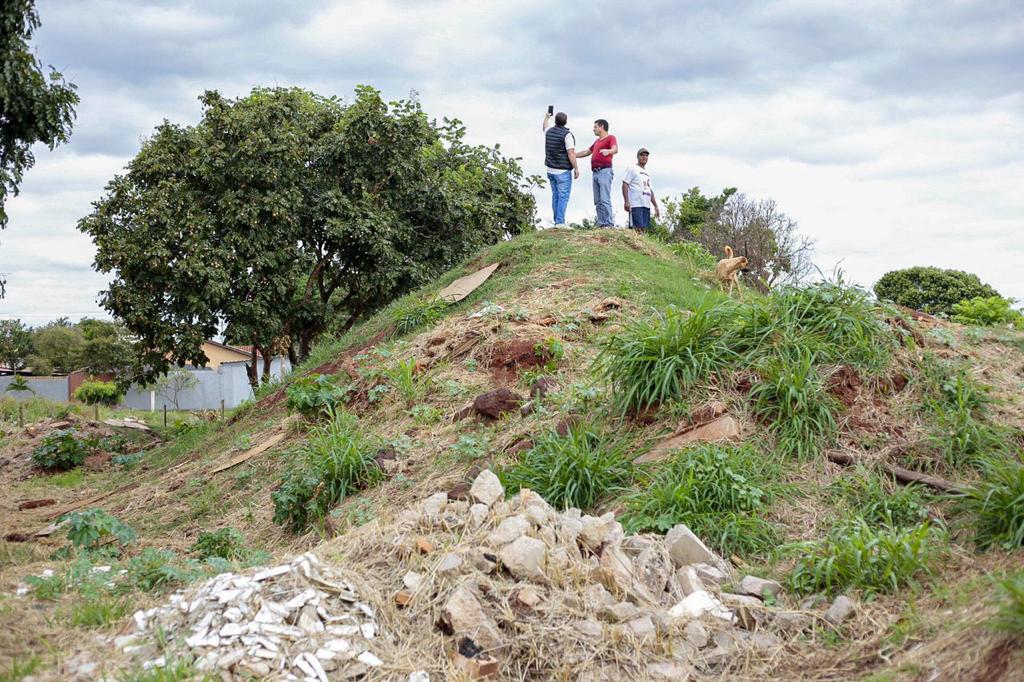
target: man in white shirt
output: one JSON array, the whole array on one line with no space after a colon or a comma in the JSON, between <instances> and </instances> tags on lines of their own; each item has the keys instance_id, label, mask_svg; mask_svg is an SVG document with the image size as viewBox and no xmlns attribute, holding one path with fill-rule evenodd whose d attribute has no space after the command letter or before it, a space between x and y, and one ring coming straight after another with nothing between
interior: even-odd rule
<instances>
[{"instance_id":1,"label":"man in white shirt","mask_svg":"<svg viewBox=\"0 0 1024 682\"><path fill-rule=\"evenodd\" d=\"M660 217L660 210L652 188L650 175L646 169L649 153L646 148L641 148L637 154L637 163L627 169L623 178L622 189L625 208L630 217L630 223L631 227L641 232L650 227L651 210L653 206L655 217Z\"/></svg>"},{"instance_id":2,"label":"man in white shirt","mask_svg":"<svg viewBox=\"0 0 1024 682\"><path fill-rule=\"evenodd\" d=\"M554 115L555 123L554 127L549 127L552 114L550 110L545 117L542 129L545 134L545 161L547 176L552 192L552 202L553 218L555 227L565 227L565 213L569 199L573 179L580 178L576 158L574 137L566 126L568 116L562 111Z\"/></svg>"}]
</instances>

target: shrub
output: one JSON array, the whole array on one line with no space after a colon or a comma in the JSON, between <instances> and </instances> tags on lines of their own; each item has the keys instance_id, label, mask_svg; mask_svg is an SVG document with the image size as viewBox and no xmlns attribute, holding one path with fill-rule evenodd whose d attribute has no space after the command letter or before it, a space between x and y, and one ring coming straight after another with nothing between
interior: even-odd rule
<instances>
[{"instance_id":1,"label":"shrub","mask_svg":"<svg viewBox=\"0 0 1024 682\"><path fill-rule=\"evenodd\" d=\"M576 424L564 437L552 432L540 437L519 463L501 473L502 481L510 493L523 488L531 488L557 509L579 508L588 509L603 497L615 493L632 480L634 469L627 452L627 443L600 431L592 424Z\"/></svg>"},{"instance_id":2,"label":"shrub","mask_svg":"<svg viewBox=\"0 0 1024 682\"><path fill-rule=\"evenodd\" d=\"M996 296L977 297L954 304L954 321L963 324L983 326L991 326L1010 323L1018 325L1024 320L1024 315L1011 307L1015 301Z\"/></svg>"},{"instance_id":3,"label":"shrub","mask_svg":"<svg viewBox=\"0 0 1024 682\"><path fill-rule=\"evenodd\" d=\"M86 439L80 438L78 432L73 429L66 429L53 432L45 436L40 444L34 448L31 455L34 463L42 469L50 471L58 471L67 470L81 465L92 450L92 444Z\"/></svg>"},{"instance_id":4,"label":"shrub","mask_svg":"<svg viewBox=\"0 0 1024 682\"><path fill-rule=\"evenodd\" d=\"M980 548L985 549L995 546L1011 549L1024 547L1024 464L1017 460L1000 460L990 459L983 463L983 479L968 489L961 503L961 509L972 517L975 525L975 541Z\"/></svg>"},{"instance_id":5,"label":"shrub","mask_svg":"<svg viewBox=\"0 0 1024 682\"><path fill-rule=\"evenodd\" d=\"M992 623L995 628L1009 633L1016 636L1024 636L1024 573L1016 573L999 582L999 606L997 614Z\"/></svg>"},{"instance_id":6,"label":"shrub","mask_svg":"<svg viewBox=\"0 0 1024 682\"><path fill-rule=\"evenodd\" d=\"M756 417L768 422L768 428L776 438L778 450L783 454L805 458L818 454L827 438L833 435L837 427L833 414L837 403L827 392L821 377L814 366L815 357L813 352L797 345L786 350L779 356L769 358L760 370L761 381L755 384L750 393Z\"/></svg>"},{"instance_id":7,"label":"shrub","mask_svg":"<svg viewBox=\"0 0 1024 682\"><path fill-rule=\"evenodd\" d=\"M101 508L92 508L84 511L71 513L67 517L67 537L74 547L86 553L113 556L119 555L125 546L137 538L135 531L129 526Z\"/></svg>"},{"instance_id":8,"label":"shrub","mask_svg":"<svg viewBox=\"0 0 1024 682\"><path fill-rule=\"evenodd\" d=\"M23 376L16 375L6 387L4 392L28 392L34 394L34 390L28 382Z\"/></svg>"},{"instance_id":9,"label":"shrub","mask_svg":"<svg viewBox=\"0 0 1024 682\"><path fill-rule=\"evenodd\" d=\"M286 389L287 403L289 410L297 412L310 419L318 418L330 412L347 400L350 387L340 385L340 375L311 374L296 379L290 383Z\"/></svg>"},{"instance_id":10,"label":"shrub","mask_svg":"<svg viewBox=\"0 0 1024 682\"><path fill-rule=\"evenodd\" d=\"M139 555L132 558L127 562L126 568L129 578L137 588L146 591L174 586L190 581L199 575L198 566L180 563L178 558L172 551L147 547Z\"/></svg>"},{"instance_id":11,"label":"shrub","mask_svg":"<svg viewBox=\"0 0 1024 682\"><path fill-rule=\"evenodd\" d=\"M930 572L930 564L938 552L938 546L944 539L944 532L926 522L908 529L872 526L862 519L858 518L840 527L823 539L795 545L801 555L788 580L789 588L797 593L808 594L820 591L830 595L850 589L860 589L869 595L881 592L894 592L905 586L913 584L919 575Z\"/></svg>"},{"instance_id":12,"label":"shrub","mask_svg":"<svg viewBox=\"0 0 1024 682\"><path fill-rule=\"evenodd\" d=\"M683 398L685 392L725 365L732 355L723 341L723 334L734 309L726 304L715 304L706 299L691 314L671 307L662 315L632 323L623 331L610 337L595 362L596 373L612 387L613 399L622 410L641 409L666 401Z\"/></svg>"},{"instance_id":13,"label":"shrub","mask_svg":"<svg viewBox=\"0 0 1024 682\"><path fill-rule=\"evenodd\" d=\"M850 513L861 518L870 525L903 528L914 527L928 519L928 509L923 503L921 486L913 485L901 486L860 466L855 473L838 478L829 488L843 504L836 512L845 517Z\"/></svg>"},{"instance_id":14,"label":"shrub","mask_svg":"<svg viewBox=\"0 0 1024 682\"><path fill-rule=\"evenodd\" d=\"M436 297L411 300L407 305L396 310L393 317L395 325L395 331L397 335L405 335L421 327L437 323L443 316L447 306L444 301Z\"/></svg>"},{"instance_id":15,"label":"shrub","mask_svg":"<svg viewBox=\"0 0 1024 682\"><path fill-rule=\"evenodd\" d=\"M89 405L101 405L110 407L114 407L118 405L122 398L123 394L115 382L107 382L95 380L89 380L83 382L76 390L74 394L74 398L79 401Z\"/></svg>"},{"instance_id":16,"label":"shrub","mask_svg":"<svg viewBox=\"0 0 1024 682\"><path fill-rule=\"evenodd\" d=\"M749 445L729 446L706 444L681 452L668 464L641 481L636 492L626 497L623 524L627 532L666 531L680 523L684 523L708 544L721 553L765 554L776 545L778 538L775 528L761 516L771 502L773 495L766 482L774 472L773 460Z\"/></svg>"},{"instance_id":17,"label":"shrub","mask_svg":"<svg viewBox=\"0 0 1024 682\"><path fill-rule=\"evenodd\" d=\"M933 314L954 315L954 307L957 303L979 297L985 298L999 295L995 289L981 282L977 275L957 270L946 270L934 267L914 267L906 269L891 271L883 275L874 286L874 292L879 299L891 301L896 304Z\"/></svg>"},{"instance_id":18,"label":"shrub","mask_svg":"<svg viewBox=\"0 0 1024 682\"><path fill-rule=\"evenodd\" d=\"M195 543L190 547L190 551L196 552L202 558L218 557L230 561L243 560L249 556L250 551L245 545L245 538L237 529L226 527L213 532L202 532Z\"/></svg>"},{"instance_id":19,"label":"shrub","mask_svg":"<svg viewBox=\"0 0 1024 682\"><path fill-rule=\"evenodd\" d=\"M709 252L705 246L698 242L694 241L686 240L672 243L668 246L674 254L688 263L691 270L700 270L709 271L714 269L717 263L717 259Z\"/></svg>"},{"instance_id":20,"label":"shrub","mask_svg":"<svg viewBox=\"0 0 1024 682\"><path fill-rule=\"evenodd\" d=\"M329 421L313 430L299 458L299 463L286 471L277 490L271 494L275 509L273 519L276 524L287 525L293 532L300 532L312 522L322 520L328 512L349 494L376 483L383 475L373 458L378 449L377 444L359 429L357 420L353 415L343 412L333 412Z\"/></svg>"}]
</instances>

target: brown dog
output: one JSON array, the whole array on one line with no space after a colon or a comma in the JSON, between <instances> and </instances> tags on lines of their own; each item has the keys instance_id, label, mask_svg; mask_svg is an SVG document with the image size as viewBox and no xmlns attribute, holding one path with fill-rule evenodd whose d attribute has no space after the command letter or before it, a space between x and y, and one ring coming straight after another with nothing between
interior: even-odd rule
<instances>
[{"instance_id":1,"label":"brown dog","mask_svg":"<svg viewBox=\"0 0 1024 682\"><path fill-rule=\"evenodd\" d=\"M729 246L724 246L726 257L718 262L715 269L715 275L719 282L724 286L728 285L728 292L731 293L734 286L739 286L738 276L738 272L743 269L748 265L748 259L742 256L734 257L733 249Z\"/></svg>"}]
</instances>

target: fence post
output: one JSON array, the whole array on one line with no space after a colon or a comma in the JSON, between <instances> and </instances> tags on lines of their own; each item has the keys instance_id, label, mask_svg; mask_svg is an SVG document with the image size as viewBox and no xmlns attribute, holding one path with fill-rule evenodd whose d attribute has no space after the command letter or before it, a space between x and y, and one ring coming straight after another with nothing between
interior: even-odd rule
<instances>
[{"instance_id":1,"label":"fence post","mask_svg":"<svg viewBox=\"0 0 1024 682\"><path fill-rule=\"evenodd\" d=\"M99 421L99 404L97 403L98 404L94 404L94 421Z\"/></svg>"},{"instance_id":2,"label":"fence post","mask_svg":"<svg viewBox=\"0 0 1024 682\"><path fill-rule=\"evenodd\" d=\"M222 398L220 402L221 418L223 422L225 418L225 400Z\"/></svg>"},{"instance_id":3,"label":"fence post","mask_svg":"<svg viewBox=\"0 0 1024 682\"><path fill-rule=\"evenodd\" d=\"M23 405L19 404L18 409L18 417L19 427L24 427Z\"/></svg>"},{"instance_id":4,"label":"fence post","mask_svg":"<svg viewBox=\"0 0 1024 682\"><path fill-rule=\"evenodd\" d=\"M163 406L163 425L165 429L167 426L167 407L166 402Z\"/></svg>"}]
</instances>

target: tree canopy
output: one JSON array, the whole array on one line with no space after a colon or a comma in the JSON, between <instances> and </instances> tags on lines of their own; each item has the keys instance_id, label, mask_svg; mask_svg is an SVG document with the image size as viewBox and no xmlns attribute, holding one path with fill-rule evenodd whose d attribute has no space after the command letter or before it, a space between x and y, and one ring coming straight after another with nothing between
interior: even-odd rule
<instances>
[{"instance_id":1,"label":"tree canopy","mask_svg":"<svg viewBox=\"0 0 1024 682\"><path fill-rule=\"evenodd\" d=\"M48 75L44 73L42 65L29 48L28 42L40 23L34 0L5 0L0 5L0 229L6 226L8 218L5 208L8 196L16 196L24 173L35 164L31 146L38 142L46 144L52 149L59 143L68 141L74 116L74 107L80 102L74 85L66 82L62 75L51 67Z\"/></svg>"},{"instance_id":2,"label":"tree canopy","mask_svg":"<svg viewBox=\"0 0 1024 682\"><path fill-rule=\"evenodd\" d=\"M0 358L11 370L16 371L24 368L26 361L32 350L32 337L31 330L20 321L21 320L0 320Z\"/></svg>"},{"instance_id":3,"label":"tree canopy","mask_svg":"<svg viewBox=\"0 0 1024 682\"><path fill-rule=\"evenodd\" d=\"M35 374L68 373L82 369L95 374L106 373L122 374L128 368L133 351L133 344L124 326L118 323L99 319L85 318L73 325L66 318L62 318L31 331L31 354L26 361Z\"/></svg>"},{"instance_id":4,"label":"tree canopy","mask_svg":"<svg viewBox=\"0 0 1024 682\"><path fill-rule=\"evenodd\" d=\"M285 344L293 361L304 359L316 337L337 323L345 327L451 267L480 247L533 228L534 201L528 190L536 180L525 177L516 159L505 158L496 148L466 145L460 121L432 122L414 100L385 103L375 89L360 86L349 104L297 88L258 88L245 98L228 99L213 91L203 94L204 115L195 127L164 122L78 226L97 244L96 269L115 275L102 304L140 338L132 378L146 384L175 365L206 363L200 344L223 328L227 342L253 346L269 361L272 346ZM257 382L255 356L250 368L250 381Z\"/></svg>"}]
</instances>

